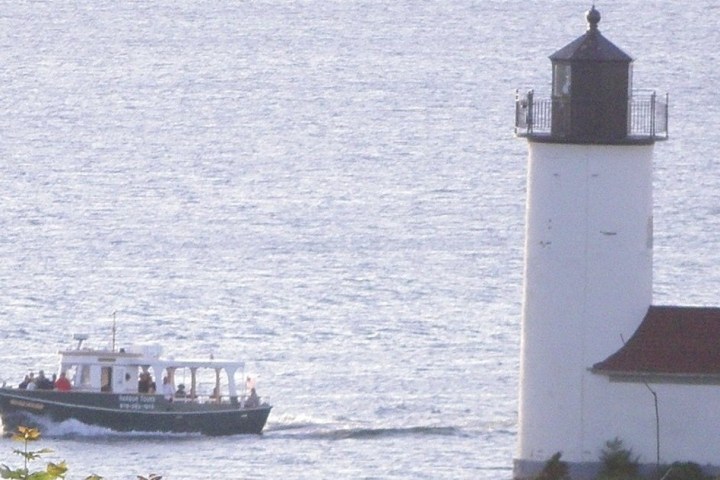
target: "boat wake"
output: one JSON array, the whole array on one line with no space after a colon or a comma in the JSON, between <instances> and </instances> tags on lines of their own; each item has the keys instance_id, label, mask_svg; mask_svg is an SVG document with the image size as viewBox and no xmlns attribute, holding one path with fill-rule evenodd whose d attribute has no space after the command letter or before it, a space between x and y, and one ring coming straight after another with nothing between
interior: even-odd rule
<instances>
[{"instance_id":1,"label":"boat wake","mask_svg":"<svg viewBox=\"0 0 720 480\"><path fill-rule=\"evenodd\" d=\"M313 440L383 439L401 437L440 436L449 436L464 437L468 434L456 427L450 426L419 426L397 427L357 427L337 426L326 424L309 423L276 424L266 426L265 436L273 438L287 438Z\"/></svg>"},{"instance_id":2,"label":"boat wake","mask_svg":"<svg viewBox=\"0 0 720 480\"><path fill-rule=\"evenodd\" d=\"M191 438L201 438L203 434L197 433L183 433L185 434L161 432L119 432L107 428L85 424L75 419L66 420L61 422L56 422L46 417L40 416L32 415L29 425L40 430L42 437L46 438L79 439L88 438L95 439L99 438L106 439L116 439L121 440L130 438L137 439L174 438L182 439ZM13 433L3 430L3 434L7 436Z\"/></svg>"},{"instance_id":3,"label":"boat wake","mask_svg":"<svg viewBox=\"0 0 720 480\"><path fill-rule=\"evenodd\" d=\"M317 432L311 434L309 438L318 439L343 440L348 439L381 439L398 437L439 436L462 436L460 430L454 427L438 427L417 426L411 427L367 428L346 428Z\"/></svg>"},{"instance_id":4,"label":"boat wake","mask_svg":"<svg viewBox=\"0 0 720 480\"><path fill-rule=\"evenodd\" d=\"M466 437L473 435L465 429L450 425L393 425L388 422L373 425L366 422L359 422L346 418L325 418L307 415L285 415L271 417L265 429L264 436L268 438L287 439L332 440L361 439L383 439L401 437L439 436L454 437Z\"/></svg>"},{"instance_id":5,"label":"boat wake","mask_svg":"<svg viewBox=\"0 0 720 480\"><path fill-rule=\"evenodd\" d=\"M44 437L102 437L111 435L115 432L106 428L88 425L76 420L67 420L59 423L43 417L40 417L35 420Z\"/></svg>"},{"instance_id":6,"label":"boat wake","mask_svg":"<svg viewBox=\"0 0 720 480\"><path fill-rule=\"evenodd\" d=\"M105 436L114 433L110 430L105 428L87 425L75 420L69 420L61 422L56 422L47 417L34 415L26 413L27 421L23 422L22 425L38 429L44 437L79 436ZM15 432L9 431L3 426L3 434L7 436L11 435Z\"/></svg>"},{"instance_id":7,"label":"boat wake","mask_svg":"<svg viewBox=\"0 0 720 480\"><path fill-rule=\"evenodd\" d=\"M295 417L284 418L278 422L272 422L268 424L262 436L267 439L320 440L359 440L430 436L459 437L472 436L466 431L456 426L407 426L403 427L391 426L352 426L310 418ZM73 419L60 422L54 422L46 417L33 415L31 424L40 430L43 436L47 438L84 439L82 438L125 439L154 439L158 438L169 439L173 438L182 439L203 438L202 434L155 432L119 432L103 427L88 425ZM13 432L3 432L7 435Z\"/></svg>"}]
</instances>

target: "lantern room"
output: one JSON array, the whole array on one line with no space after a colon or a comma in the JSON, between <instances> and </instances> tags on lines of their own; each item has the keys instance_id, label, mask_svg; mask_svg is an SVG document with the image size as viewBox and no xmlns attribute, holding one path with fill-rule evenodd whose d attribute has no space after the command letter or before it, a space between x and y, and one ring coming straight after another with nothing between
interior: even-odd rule
<instances>
[{"instance_id":1,"label":"lantern room","mask_svg":"<svg viewBox=\"0 0 720 480\"><path fill-rule=\"evenodd\" d=\"M667 138L667 97L658 99L654 92L632 90L632 58L603 36L598 29L601 16L594 6L586 14L588 25L587 32L549 57L552 64L552 90L550 99L537 98L532 90L522 97L518 94L516 105L516 135L532 140L559 143L604 144L646 143Z\"/></svg>"}]
</instances>

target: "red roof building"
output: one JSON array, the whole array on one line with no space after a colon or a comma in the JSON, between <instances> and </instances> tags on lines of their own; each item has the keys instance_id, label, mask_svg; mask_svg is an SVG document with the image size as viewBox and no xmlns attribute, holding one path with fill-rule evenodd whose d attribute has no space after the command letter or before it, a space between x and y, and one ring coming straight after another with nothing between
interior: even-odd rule
<instances>
[{"instance_id":1,"label":"red roof building","mask_svg":"<svg viewBox=\"0 0 720 480\"><path fill-rule=\"evenodd\" d=\"M651 306L638 329L622 348L608 358L592 367L594 373L609 375L612 380L623 381L645 381L675 383L720 383L720 308L704 307Z\"/></svg>"}]
</instances>

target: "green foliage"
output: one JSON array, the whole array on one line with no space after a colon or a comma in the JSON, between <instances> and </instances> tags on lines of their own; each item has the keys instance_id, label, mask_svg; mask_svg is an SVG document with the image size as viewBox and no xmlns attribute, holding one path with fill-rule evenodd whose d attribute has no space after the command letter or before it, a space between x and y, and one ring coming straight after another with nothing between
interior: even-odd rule
<instances>
[{"instance_id":1,"label":"green foliage","mask_svg":"<svg viewBox=\"0 0 720 480\"><path fill-rule=\"evenodd\" d=\"M566 463L560 460L561 452L557 452L546 462L541 472L535 478L535 480L569 480L570 478L568 474L568 467Z\"/></svg>"},{"instance_id":2,"label":"green foliage","mask_svg":"<svg viewBox=\"0 0 720 480\"><path fill-rule=\"evenodd\" d=\"M602 464L601 470L597 480L637 480L641 478L638 474L639 466L637 457L633 457L632 450L624 448L622 441L616 437L614 440L606 442L606 446L602 451L600 459Z\"/></svg>"},{"instance_id":3,"label":"green foliage","mask_svg":"<svg viewBox=\"0 0 720 480\"><path fill-rule=\"evenodd\" d=\"M702 469L698 464L691 462L674 462L668 469L662 477L663 480L709 480L713 477L708 476L703 473Z\"/></svg>"},{"instance_id":4,"label":"green foliage","mask_svg":"<svg viewBox=\"0 0 720 480\"><path fill-rule=\"evenodd\" d=\"M39 459L44 455L53 451L49 449L29 450L29 443L40 439L40 431L34 428L19 426L12 439L23 443L23 450L17 449L12 451L23 458L24 466L20 468L12 469L4 464L0 466L0 477L4 479L25 480L50 480L65 479L68 468L65 462L56 463L48 462L45 469L31 472L28 467L30 463ZM94 474L84 480L104 480L99 476Z\"/></svg>"},{"instance_id":5,"label":"green foliage","mask_svg":"<svg viewBox=\"0 0 720 480\"><path fill-rule=\"evenodd\" d=\"M600 460L602 465L601 470L595 480L640 480L644 478L639 474L639 457L633 456L632 450L624 448L623 443L620 439L616 438L611 441L607 441L601 453ZM652 477L664 480L720 480L720 476L714 477L704 474L701 466L692 462L675 462L660 474ZM547 460L542 470L533 480L571 480L567 463L561 460L561 452L557 452ZM138 480L160 480L153 478L138 477Z\"/></svg>"}]
</instances>

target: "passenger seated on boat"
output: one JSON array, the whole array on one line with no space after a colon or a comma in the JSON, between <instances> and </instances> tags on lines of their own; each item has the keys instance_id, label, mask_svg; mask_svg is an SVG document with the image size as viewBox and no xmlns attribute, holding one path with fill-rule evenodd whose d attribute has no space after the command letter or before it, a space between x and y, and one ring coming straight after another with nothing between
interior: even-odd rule
<instances>
[{"instance_id":1,"label":"passenger seated on boat","mask_svg":"<svg viewBox=\"0 0 720 480\"><path fill-rule=\"evenodd\" d=\"M187 395L185 389L185 385L183 384L179 384L178 387L177 391L175 393L175 397L178 398L186 398Z\"/></svg>"},{"instance_id":2,"label":"passenger seated on boat","mask_svg":"<svg viewBox=\"0 0 720 480\"><path fill-rule=\"evenodd\" d=\"M70 381L67 379L66 372L62 371L58 379L55 383L55 388L59 391L70 391L72 387Z\"/></svg>"},{"instance_id":3,"label":"passenger seated on boat","mask_svg":"<svg viewBox=\"0 0 720 480\"><path fill-rule=\"evenodd\" d=\"M27 373L23 380L18 386L19 389L28 389L28 387L34 380L34 376L32 372L28 374Z\"/></svg>"},{"instance_id":4,"label":"passenger seated on boat","mask_svg":"<svg viewBox=\"0 0 720 480\"><path fill-rule=\"evenodd\" d=\"M150 374L148 372L144 372L140 374L138 385L138 393L155 393L155 385Z\"/></svg>"},{"instance_id":5,"label":"passenger seated on boat","mask_svg":"<svg viewBox=\"0 0 720 480\"><path fill-rule=\"evenodd\" d=\"M220 395L218 387L217 386L213 388L213 391L210 397L211 400L217 403L220 403L221 401L221 395Z\"/></svg>"},{"instance_id":6,"label":"passenger seated on boat","mask_svg":"<svg viewBox=\"0 0 720 480\"><path fill-rule=\"evenodd\" d=\"M37 378L35 382L37 389L44 390L53 390L54 386L53 382L44 375L44 371L40 370Z\"/></svg>"},{"instance_id":7,"label":"passenger seated on boat","mask_svg":"<svg viewBox=\"0 0 720 480\"><path fill-rule=\"evenodd\" d=\"M260 402L257 394L255 388L252 388L249 396L245 402L245 406L251 408L258 407Z\"/></svg>"}]
</instances>

